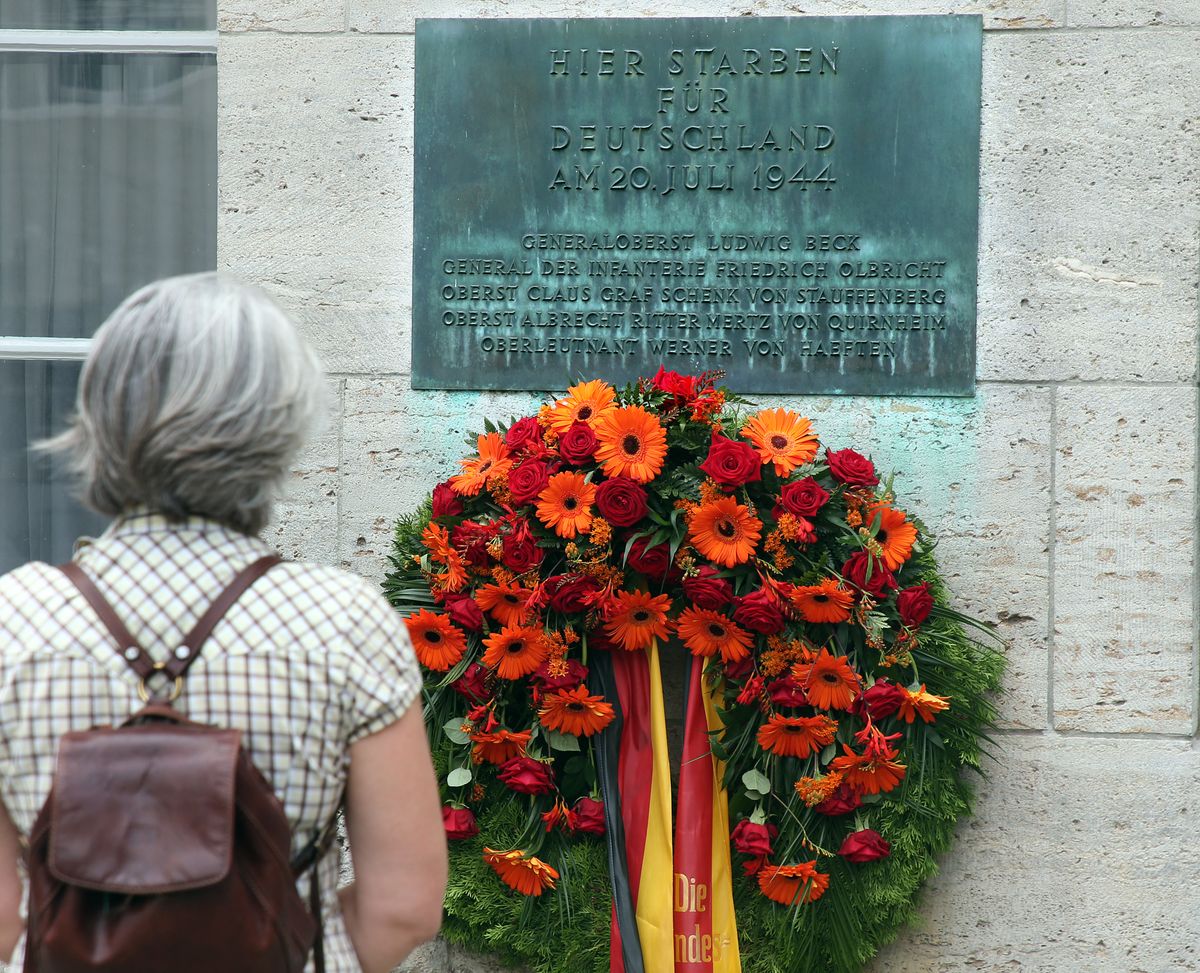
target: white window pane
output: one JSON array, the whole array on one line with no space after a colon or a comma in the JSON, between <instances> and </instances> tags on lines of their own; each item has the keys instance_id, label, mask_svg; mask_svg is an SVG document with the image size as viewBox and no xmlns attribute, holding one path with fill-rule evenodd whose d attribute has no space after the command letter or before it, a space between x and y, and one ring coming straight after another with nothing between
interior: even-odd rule
<instances>
[{"instance_id":1,"label":"white window pane","mask_svg":"<svg viewBox=\"0 0 1200 973\"><path fill-rule=\"evenodd\" d=\"M71 484L62 470L62 463L29 452L28 444L61 431L72 408L81 365L77 363L0 361L0 565L1 574L31 559L59 563L70 558L75 537L82 535L93 536L105 527L106 520L85 510L71 497Z\"/></svg>"},{"instance_id":2,"label":"white window pane","mask_svg":"<svg viewBox=\"0 0 1200 973\"><path fill-rule=\"evenodd\" d=\"M213 269L216 259L216 60L212 54L153 54L0 52L0 336L88 337L120 300L136 287L162 276Z\"/></svg>"},{"instance_id":3,"label":"white window pane","mask_svg":"<svg viewBox=\"0 0 1200 973\"><path fill-rule=\"evenodd\" d=\"M141 30L202 29L216 29L216 0L0 0L0 28Z\"/></svg>"}]
</instances>

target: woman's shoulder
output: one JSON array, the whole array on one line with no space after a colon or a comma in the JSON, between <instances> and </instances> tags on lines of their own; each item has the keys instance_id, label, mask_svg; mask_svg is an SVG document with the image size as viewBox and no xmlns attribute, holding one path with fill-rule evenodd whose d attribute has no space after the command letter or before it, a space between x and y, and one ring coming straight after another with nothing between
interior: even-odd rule
<instances>
[{"instance_id":1,"label":"woman's shoulder","mask_svg":"<svg viewBox=\"0 0 1200 973\"><path fill-rule=\"evenodd\" d=\"M54 566L41 562L29 562L0 576L0 625L13 618L27 619L31 615L46 611L52 611L62 604L70 585L65 576Z\"/></svg>"}]
</instances>

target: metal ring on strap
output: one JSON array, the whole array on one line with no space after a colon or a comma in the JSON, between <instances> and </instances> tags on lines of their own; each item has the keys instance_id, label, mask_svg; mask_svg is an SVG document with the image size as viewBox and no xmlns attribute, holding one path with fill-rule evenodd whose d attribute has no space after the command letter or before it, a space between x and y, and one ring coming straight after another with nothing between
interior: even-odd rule
<instances>
[{"instance_id":1,"label":"metal ring on strap","mask_svg":"<svg viewBox=\"0 0 1200 973\"><path fill-rule=\"evenodd\" d=\"M179 676L174 679L170 693L165 702L175 702L181 695L183 686L183 677ZM141 678L137 690L139 698L144 702L151 702L151 697L147 685L147 678ZM155 662L153 666L154 672L162 672L166 667L166 662Z\"/></svg>"}]
</instances>

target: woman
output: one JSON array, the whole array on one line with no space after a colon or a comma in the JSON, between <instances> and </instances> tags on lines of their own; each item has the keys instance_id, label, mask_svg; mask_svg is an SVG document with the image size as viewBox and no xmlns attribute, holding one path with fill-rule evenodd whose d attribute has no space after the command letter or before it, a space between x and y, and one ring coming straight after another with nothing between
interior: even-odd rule
<instances>
[{"instance_id":1,"label":"woman","mask_svg":"<svg viewBox=\"0 0 1200 973\"><path fill-rule=\"evenodd\" d=\"M272 502L319 408L323 388L318 364L281 311L259 291L209 274L162 280L131 295L98 331L81 377L76 416L70 429L47 446L68 453L82 481L84 502L116 520L100 538L81 547L74 559L150 656L163 661L239 570L271 552L256 535L268 521ZM345 572L310 564L284 562L256 581L215 628L189 673L175 708L194 721L242 729L244 747L284 805L298 853L334 815L343 792L356 880L337 894L338 855L329 853L318 865L324 901L324 949L328 973L387 973L439 928L447 852L419 702L420 678L405 626L373 585ZM65 732L121 722L140 708L138 681L95 613L62 571L32 562L0 578L0 960L13 952L21 933L18 853L51 786L58 740Z\"/></svg>"}]
</instances>

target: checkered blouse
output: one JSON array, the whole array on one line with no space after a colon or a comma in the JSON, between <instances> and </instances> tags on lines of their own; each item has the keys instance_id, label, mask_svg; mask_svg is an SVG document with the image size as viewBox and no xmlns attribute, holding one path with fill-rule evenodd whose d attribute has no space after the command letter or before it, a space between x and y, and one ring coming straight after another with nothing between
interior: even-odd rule
<instances>
[{"instance_id":1,"label":"checkered blouse","mask_svg":"<svg viewBox=\"0 0 1200 973\"><path fill-rule=\"evenodd\" d=\"M289 562L275 566L240 598L213 632L190 670L177 708L192 720L242 729L244 746L280 797L293 828L295 850L299 851L332 816L346 780L350 744L399 720L420 691L420 673L403 623L374 587L356 576L328 567ZM67 731L120 722L139 709L138 680L85 600L62 573L43 563L30 563L0 578L0 799L22 835L27 837L51 786L58 740ZM141 514L117 520L99 539L82 547L74 559L94 581L137 640L155 660L164 660L239 570L272 551L261 541L199 518L173 524L157 515ZM358 973L359 967L336 904L337 854L331 852L320 862L328 973Z\"/></svg>"}]
</instances>

